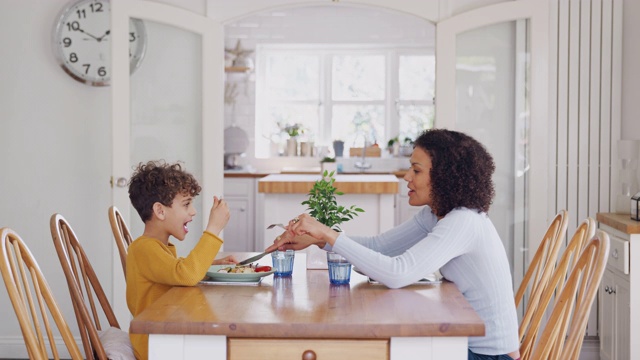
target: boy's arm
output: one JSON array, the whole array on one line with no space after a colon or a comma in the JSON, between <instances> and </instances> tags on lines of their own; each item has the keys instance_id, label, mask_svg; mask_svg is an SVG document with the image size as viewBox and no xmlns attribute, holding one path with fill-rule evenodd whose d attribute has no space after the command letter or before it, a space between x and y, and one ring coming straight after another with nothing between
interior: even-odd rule
<instances>
[{"instance_id":1,"label":"boy's arm","mask_svg":"<svg viewBox=\"0 0 640 360\"><path fill-rule=\"evenodd\" d=\"M171 254L158 242L146 242L141 249L140 247L135 261L140 261L139 269L140 275L152 282L175 286L177 285L188 286L196 285L205 275L220 249L223 243L222 239L212 233L205 231L199 241L186 258L176 258Z\"/></svg>"}]
</instances>

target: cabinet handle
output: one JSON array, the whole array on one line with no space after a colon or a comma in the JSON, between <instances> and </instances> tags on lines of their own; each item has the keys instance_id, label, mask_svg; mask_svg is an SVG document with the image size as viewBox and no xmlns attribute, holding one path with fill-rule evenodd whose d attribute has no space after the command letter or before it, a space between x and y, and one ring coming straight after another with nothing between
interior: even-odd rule
<instances>
[{"instance_id":1,"label":"cabinet handle","mask_svg":"<svg viewBox=\"0 0 640 360\"><path fill-rule=\"evenodd\" d=\"M302 360L316 360L317 358L316 353L312 350L305 350L302 355Z\"/></svg>"}]
</instances>

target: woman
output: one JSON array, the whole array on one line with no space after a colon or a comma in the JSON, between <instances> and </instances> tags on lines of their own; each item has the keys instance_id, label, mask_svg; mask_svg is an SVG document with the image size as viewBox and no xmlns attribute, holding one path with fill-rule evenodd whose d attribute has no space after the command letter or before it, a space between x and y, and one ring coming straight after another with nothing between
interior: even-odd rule
<instances>
[{"instance_id":1,"label":"woman","mask_svg":"<svg viewBox=\"0 0 640 360\"><path fill-rule=\"evenodd\" d=\"M455 283L466 299L474 308L485 324L485 336L469 338L469 359L519 359L518 325L510 269L504 247L498 234L487 214L495 193L492 178L495 167L492 157L478 141L462 133L443 129L426 130L415 142L414 150L410 159L411 166L404 178L408 183L409 204L425 207L410 220L378 236L368 237L351 236L343 232L337 232L315 220L307 214L302 214L289 222L288 229L268 249L302 249L312 245L339 253L364 273L391 288L405 287L438 270L446 279Z\"/></svg>"}]
</instances>

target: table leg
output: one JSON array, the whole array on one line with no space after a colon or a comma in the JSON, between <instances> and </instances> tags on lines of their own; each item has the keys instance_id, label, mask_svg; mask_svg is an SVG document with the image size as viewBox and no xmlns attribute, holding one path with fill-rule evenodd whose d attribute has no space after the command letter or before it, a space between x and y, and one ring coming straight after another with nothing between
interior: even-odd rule
<instances>
[{"instance_id":1,"label":"table leg","mask_svg":"<svg viewBox=\"0 0 640 360\"><path fill-rule=\"evenodd\" d=\"M451 360L455 359L459 360L463 360L467 359L468 337L392 337L390 343L390 360L399 360L415 358L419 354L420 359L431 360L446 359Z\"/></svg>"}]
</instances>

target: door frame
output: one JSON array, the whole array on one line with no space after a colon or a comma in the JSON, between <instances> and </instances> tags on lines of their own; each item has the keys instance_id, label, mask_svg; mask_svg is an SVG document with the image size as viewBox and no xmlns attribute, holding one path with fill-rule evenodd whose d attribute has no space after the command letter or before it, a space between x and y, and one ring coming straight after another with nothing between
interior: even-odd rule
<instances>
[{"instance_id":1,"label":"door frame","mask_svg":"<svg viewBox=\"0 0 640 360\"><path fill-rule=\"evenodd\" d=\"M530 172L526 196L527 202L528 224L525 231L526 236L524 244L519 244L524 248L537 250L554 209L547 195L554 186L551 175L553 162L549 160L548 140L552 133L547 125L549 117L548 96L548 76L549 52L548 48L549 28L549 14L548 1L523 0L499 3L476 9L439 21L436 28L436 123L438 127L454 129L456 117L456 36L463 32L494 24L524 19L529 20L530 28L531 53L530 62L531 66L530 121ZM514 256L514 270L513 279L515 285L522 280L524 266L530 262L535 251L524 252L527 258ZM514 244L516 253L523 250L518 248L518 244ZM534 179L546 179L541 182Z\"/></svg>"},{"instance_id":2,"label":"door frame","mask_svg":"<svg viewBox=\"0 0 640 360\"><path fill-rule=\"evenodd\" d=\"M213 204L213 194L223 194L223 130L224 124L223 109L224 79L223 69L224 49L222 25L204 16L176 7L149 1L111 0L112 62L112 185L112 204L118 207L126 221L130 223L130 204L127 187L118 187L116 179L128 179L132 171L130 163L130 100L129 46L128 41L129 18L135 18L157 22L199 34L202 41L202 146L202 208L198 212L206 214ZM114 242L113 247L113 308L122 327L127 329L131 317L126 302L126 285L120 271L121 267L117 247Z\"/></svg>"}]
</instances>

